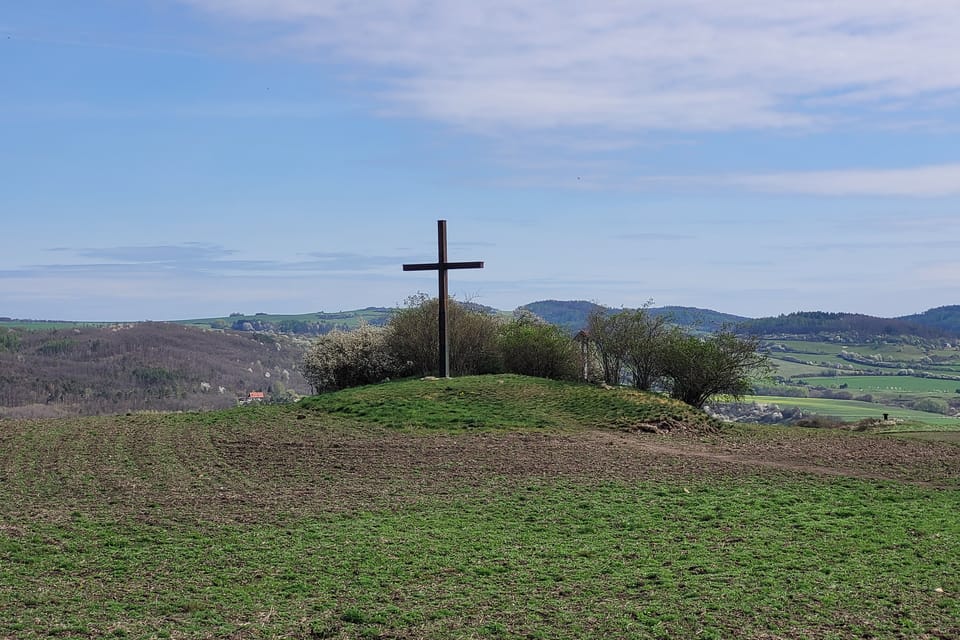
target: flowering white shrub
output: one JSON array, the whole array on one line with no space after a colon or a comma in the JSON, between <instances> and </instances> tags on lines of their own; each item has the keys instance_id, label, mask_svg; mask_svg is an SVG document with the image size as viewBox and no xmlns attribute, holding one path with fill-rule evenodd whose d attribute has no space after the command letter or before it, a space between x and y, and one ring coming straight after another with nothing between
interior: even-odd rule
<instances>
[{"instance_id":1,"label":"flowering white shrub","mask_svg":"<svg viewBox=\"0 0 960 640\"><path fill-rule=\"evenodd\" d=\"M387 347L385 329L364 324L352 331L335 330L317 339L304 357L304 375L318 393L379 382L395 375L399 367Z\"/></svg>"}]
</instances>

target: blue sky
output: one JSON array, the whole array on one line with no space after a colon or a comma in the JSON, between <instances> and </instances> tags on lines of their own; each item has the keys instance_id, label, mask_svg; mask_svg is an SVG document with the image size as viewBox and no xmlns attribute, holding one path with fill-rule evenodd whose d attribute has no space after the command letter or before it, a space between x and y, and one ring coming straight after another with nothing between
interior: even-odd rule
<instances>
[{"instance_id":1,"label":"blue sky","mask_svg":"<svg viewBox=\"0 0 960 640\"><path fill-rule=\"evenodd\" d=\"M485 260L486 269L451 274L452 294L506 310L539 299L588 299L612 306L689 305L754 317L814 309L900 316L960 300L960 4L953 0L652 0L633 2L370 0L364 3L303 0L91 0L82 3L34 0L3 7L0 18L0 316L100 320L180 319L243 312L295 313L397 305L412 293L435 290L434 275L401 272L401 263L434 260L436 219L448 219L451 260Z\"/></svg>"}]
</instances>

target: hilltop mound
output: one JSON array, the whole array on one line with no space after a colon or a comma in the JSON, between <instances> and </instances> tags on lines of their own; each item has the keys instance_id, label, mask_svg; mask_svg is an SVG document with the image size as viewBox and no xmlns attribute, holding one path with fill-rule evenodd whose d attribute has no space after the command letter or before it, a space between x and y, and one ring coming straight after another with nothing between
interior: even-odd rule
<instances>
[{"instance_id":1,"label":"hilltop mound","mask_svg":"<svg viewBox=\"0 0 960 640\"><path fill-rule=\"evenodd\" d=\"M718 425L705 414L677 401L655 394L624 388L608 388L515 375L490 375L443 379L407 380L355 388L305 399L299 405L304 408L356 419L365 423L397 428L457 429L499 429L609 427L635 431L714 431Z\"/></svg>"}]
</instances>

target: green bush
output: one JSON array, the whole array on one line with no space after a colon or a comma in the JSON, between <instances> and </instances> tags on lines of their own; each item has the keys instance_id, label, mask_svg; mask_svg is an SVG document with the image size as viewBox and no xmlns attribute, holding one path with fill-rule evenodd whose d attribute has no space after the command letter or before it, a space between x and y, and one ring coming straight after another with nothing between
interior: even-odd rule
<instances>
[{"instance_id":1,"label":"green bush","mask_svg":"<svg viewBox=\"0 0 960 640\"><path fill-rule=\"evenodd\" d=\"M672 334L663 352L663 371L669 383L671 396L700 409L711 395L725 394L737 398L748 394L752 389L750 375L769 373L770 366L767 356L757 351L758 343L757 338L741 338L729 331L723 330L706 337L695 336L676 329Z\"/></svg>"},{"instance_id":2,"label":"green bush","mask_svg":"<svg viewBox=\"0 0 960 640\"><path fill-rule=\"evenodd\" d=\"M933 398L923 398L912 402L912 408L916 410L941 414L947 414L949 411L949 404L944 400Z\"/></svg>"},{"instance_id":3,"label":"green bush","mask_svg":"<svg viewBox=\"0 0 960 640\"><path fill-rule=\"evenodd\" d=\"M388 349L399 364L404 375L426 375L438 373L439 350L438 321L439 304L437 299L421 294L408 299L407 307L395 313L388 324L385 337ZM449 300L447 311L450 375L458 376L500 372L499 351L497 347L498 319L492 315L467 309L453 300Z\"/></svg>"},{"instance_id":4,"label":"green bush","mask_svg":"<svg viewBox=\"0 0 960 640\"><path fill-rule=\"evenodd\" d=\"M502 326L499 332L498 343L504 372L561 380L574 380L578 378L579 370L579 350L573 339L561 328L544 322L532 314L521 314L520 316Z\"/></svg>"}]
</instances>

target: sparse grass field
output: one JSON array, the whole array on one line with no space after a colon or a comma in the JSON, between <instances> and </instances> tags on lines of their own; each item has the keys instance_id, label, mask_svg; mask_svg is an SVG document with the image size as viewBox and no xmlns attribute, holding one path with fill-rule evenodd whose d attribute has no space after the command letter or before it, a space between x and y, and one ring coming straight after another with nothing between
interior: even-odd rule
<instances>
[{"instance_id":1,"label":"sparse grass field","mask_svg":"<svg viewBox=\"0 0 960 640\"><path fill-rule=\"evenodd\" d=\"M842 432L750 427L722 428L663 398L627 391L610 391L508 376L391 383L318 398L304 406L248 408L203 414L158 414L31 422L0 422L0 638L168 637L173 638L953 638L960 634L960 447L948 444ZM643 424L674 426L668 435L639 432Z\"/></svg>"}]
</instances>

